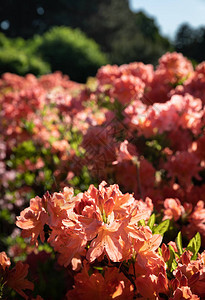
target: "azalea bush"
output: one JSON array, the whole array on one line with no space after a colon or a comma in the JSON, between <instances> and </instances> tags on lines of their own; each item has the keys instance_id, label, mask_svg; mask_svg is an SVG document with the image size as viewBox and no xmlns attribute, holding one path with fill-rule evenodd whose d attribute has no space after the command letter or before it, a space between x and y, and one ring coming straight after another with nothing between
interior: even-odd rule
<instances>
[{"instance_id":1,"label":"azalea bush","mask_svg":"<svg viewBox=\"0 0 205 300\"><path fill-rule=\"evenodd\" d=\"M64 187L63 192L51 194L47 192L42 198L38 197L31 199L29 207L22 211L15 224L23 229L21 237L30 238L30 243L38 246L38 236L42 242L47 241L58 257L58 264L73 270L74 286L66 292L65 299L94 299L98 297L102 299L190 299L201 299L205 297L204 281L205 261L205 252L199 253L201 245L201 239L198 233L190 241L187 246L183 248L181 231L176 238L176 243L170 240L167 245L162 243L163 235L169 228L170 223L169 219L163 220L158 226L155 214L151 214L153 210L153 205L151 199L137 200L130 193L122 194L117 184L106 187L106 182L102 182L97 190L92 184L88 190L75 196L72 188ZM26 299L29 299L23 290L34 289L33 283L25 279L28 272L28 264L17 263L13 269L9 270L10 262L4 251L0 255L2 292L8 288L12 288ZM38 295L36 299L43 299Z\"/></svg>"},{"instance_id":2,"label":"azalea bush","mask_svg":"<svg viewBox=\"0 0 205 300\"><path fill-rule=\"evenodd\" d=\"M0 297L19 299L18 295L30 299L116 299L205 299L205 206L205 140L204 136L205 120L204 106L205 100L205 62L194 69L190 61L178 53L167 53L161 57L157 68L137 62L119 66L106 65L100 68L95 77L89 78L86 84L75 83L58 72L37 78L29 73L25 78L5 72L0 81L0 150L0 202L1 208L0 217L1 231L0 240L2 251L0 255Z\"/></svg>"}]
</instances>

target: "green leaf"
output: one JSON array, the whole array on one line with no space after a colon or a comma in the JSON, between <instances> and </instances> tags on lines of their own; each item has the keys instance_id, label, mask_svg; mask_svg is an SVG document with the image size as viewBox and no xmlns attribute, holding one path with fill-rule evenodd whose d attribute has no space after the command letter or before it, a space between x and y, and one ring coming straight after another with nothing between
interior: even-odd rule
<instances>
[{"instance_id":1,"label":"green leaf","mask_svg":"<svg viewBox=\"0 0 205 300\"><path fill-rule=\"evenodd\" d=\"M103 267L99 267L95 266L93 268L100 271L103 271Z\"/></svg>"},{"instance_id":2,"label":"green leaf","mask_svg":"<svg viewBox=\"0 0 205 300\"><path fill-rule=\"evenodd\" d=\"M32 185L34 183L35 179L35 174L28 172L26 172L24 178L26 184L28 185Z\"/></svg>"},{"instance_id":3,"label":"green leaf","mask_svg":"<svg viewBox=\"0 0 205 300\"><path fill-rule=\"evenodd\" d=\"M152 230L155 223L155 221L156 217L154 213L153 213L149 219L147 224L150 228Z\"/></svg>"},{"instance_id":4,"label":"green leaf","mask_svg":"<svg viewBox=\"0 0 205 300\"><path fill-rule=\"evenodd\" d=\"M9 223L10 224L12 224L16 221L12 220L12 219L11 215L8 209L5 208L5 209L0 210L0 222L3 220Z\"/></svg>"},{"instance_id":5,"label":"green leaf","mask_svg":"<svg viewBox=\"0 0 205 300\"><path fill-rule=\"evenodd\" d=\"M168 229L169 228L170 220L168 219L166 220L165 220L157 226L155 227L154 228L153 233L155 234L159 234L163 235Z\"/></svg>"},{"instance_id":6,"label":"green leaf","mask_svg":"<svg viewBox=\"0 0 205 300\"><path fill-rule=\"evenodd\" d=\"M176 261L176 259L173 259L171 266L170 272L171 271L172 272L176 269L178 265Z\"/></svg>"},{"instance_id":7,"label":"green leaf","mask_svg":"<svg viewBox=\"0 0 205 300\"><path fill-rule=\"evenodd\" d=\"M195 248L196 246L195 251L196 249L195 255L197 255L200 249L201 245L201 238L200 233L197 233L195 236Z\"/></svg>"},{"instance_id":8,"label":"green leaf","mask_svg":"<svg viewBox=\"0 0 205 300\"><path fill-rule=\"evenodd\" d=\"M24 126L26 130L30 133L33 133L33 128L34 130L35 125L33 121L29 121L25 120L24 122Z\"/></svg>"},{"instance_id":9,"label":"green leaf","mask_svg":"<svg viewBox=\"0 0 205 300\"><path fill-rule=\"evenodd\" d=\"M57 155L53 155L53 160L55 164L57 164L61 161L60 160Z\"/></svg>"},{"instance_id":10,"label":"green leaf","mask_svg":"<svg viewBox=\"0 0 205 300\"><path fill-rule=\"evenodd\" d=\"M195 252L195 237L193 237L189 242L186 248L186 250L190 250L193 254L194 256Z\"/></svg>"},{"instance_id":11,"label":"green leaf","mask_svg":"<svg viewBox=\"0 0 205 300\"><path fill-rule=\"evenodd\" d=\"M168 268L171 269L171 267L173 260L175 257L175 252L172 246L170 245L169 244L170 256L170 257L167 263Z\"/></svg>"},{"instance_id":12,"label":"green leaf","mask_svg":"<svg viewBox=\"0 0 205 300\"><path fill-rule=\"evenodd\" d=\"M168 262L167 263L168 268L171 272L177 268L177 263L175 258L176 256L176 254L172 246L170 244L169 246L170 254L170 258Z\"/></svg>"},{"instance_id":13,"label":"green leaf","mask_svg":"<svg viewBox=\"0 0 205 300\"><path fill-rule=\"evenodd\" d=\"M182 236L181 231L180 231L177 236L176 241L177 248L180 255L183 253L182 238Z\"/></svg>"},{"instance_id":14,"label":"green leaf","mask_svg":"<svg viewBox=\"0 0 205 300\"><path fill-rule=\"evenodd\" d=\"M192 258L194 261L197 257L198 252L201 246L201 237L199 233L197 233L190 241L186 249L186 250L190 250L193 254Z\"/></svg>"},{"instance_id":15,"label":"green leaf","mask_svg":"<svg viewBox=\"0 0 205 300\"><path fill-rule=\"evenodd\" d=\"M146 225L144 219L143 219L138 222L138 226L145 226Z\"/></svg>"}]
</instances>

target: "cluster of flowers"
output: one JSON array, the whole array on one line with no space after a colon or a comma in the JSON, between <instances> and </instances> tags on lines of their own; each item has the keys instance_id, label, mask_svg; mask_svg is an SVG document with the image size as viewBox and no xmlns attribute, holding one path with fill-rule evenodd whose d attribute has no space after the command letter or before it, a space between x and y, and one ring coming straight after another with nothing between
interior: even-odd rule
<instances>
[{"instance_id":1,"label":"cluster of flowers","mask_svg":"<svg viewBox=\"0 0 205 300\"><path fill-rule=\"evenodd\" d=\"M0 240L5 246L5 237L13 231L12 238L19 234L14 227L15 216L22 212L16 224L23 229L22 236L31 239L31 243L37 245L39 235L42 243L45 237L52 250L58 253L58 263L67 269L72 268L79 273L75 276L74 290L69 289L66 297L95 299L95 292L103 290L108 299L116 298L123 299L136 297L146 299L203 299L204 264L205 228L205 134L205 63L201 63L194 69L190 61L176 52L162 55L155 70L153 66L137 62L119 66L104 66L99 69L95 78L90 78L85 85L73 82L58 72L38 78L30 74L25 77L5 73L0 81L0 174L0 222L4 230ZM10 256L18 257L21 250L16 246L9 249ZM164 243L160 249L163 231L157 227L164 228L170 221ZM177 245L173 241L177 235L181 231L187 248L183 249L179 234ZM197 254L199 250L199 233L202 238L201 254ZM50 195L47 190L52 193L58 189L64 192ZM30 207L23 210L31 197ZM104 180L112 185L106 189ZM8 215L13 213L13 225ZM90 298L84 293L90 289ZM75 197L72 189L67 187L75 187ZM10 272L5 265L2 270ZM95 188L100 183L99 191ZM9 277L3 273L2 278ZM10 282L6 278L2 282Z\"/></svg>"},{"instance_id":2,"label":"cluster of flowers","mask_svg":"<svg viewBox=\"0 0 205 300\"><path fill-rule=\"evenodd\" d=\"M205 238L204 225L205 177L205 137L204 133L205 123L204 95L205 87L205 62L198 65L194 71L191 62L180 54L174 53L167 53L159 61L159 65L154 72L153 66L140 63L132 63L120 66L104 66L98 71L95 91L90 93L90 97L102 106L109 107L109 111L106 115L106 119L101 126L90 126L83 137L82 146L86 149L84 159L92 175L108 182L117 182L124 191L133 191L137 199L151 198L157 210L164 209L164 199L173 198L171 206L180 207L180 216L175 217L175 222L184 215L191 222L190 229L193 233L199 231ZM196 86L200 87L197 91Z\"/></svg>"},{"instance_id":3,"label":"cluster of flowers","mask_svg":"<svg viewBox=\"0 0 205 300\"><path fill-rule=\"evenodd\" d=\"M47 193L41 198L37 196L30 201L30 206L22 211L16 222L17 226L23 229L22 236L30 239L31 244L38 244L38 236L41 242L45 242L45 225L49 226L47 241L57 254L59 264L65 267L71 266L76 273L73 288L68 290L65 296L66 299L94 299L98 297L102 299L170 299L174 300L185 299L205 299L205 252L198 253L201 246L200 234L198 234L188 243L187 247L183 249L181 232L177 234L176 242L162 243L163 235L169 228L170 221L165 218L170 218L169 209L165 211L164 220L157 226L153 208L151 198L146 198L145 201L137 200L129 193L123 194L116 184L106 187L106 182L102 182L97 190L92 184L87 191L74 196L73 189L65 187L62 192L51 194ZM3 276L3 283L13 288L27 300L27 296L22 289L33 289L33 285L25 279L27 272L28 266L18 262L15 268L10 271L8 269L10 262L5 253L1 253L0 263ZM18 273L18 278L14 285L10 277L15 279Z\"/></svg>"},{"instance_id":4,"label":"cluster of flowers","mask_svg":"<svg viewBox=\"0 0 205 300\"><path fill-rule=\"evenodd\" d=\"M30 74L24 78L11 73L5 73L0 80L0 184L0 204L1 210L8 210L13 213L14 217L25 204L31 196L35 195L37 190L43 193L48 189L51 189L54 183L58 186L61 181L65 180L69 172L69 163L72 159L74 151L70 145L72 120L71 116L75 114L75 106L80 106L80 100L74 98L77 91L81 91L82 86L80 84L70 81L67 76L63 76L58 72L38 78ZM68 113L64 112L66 109L73 112Z\"/></svg>"}]
</instances>

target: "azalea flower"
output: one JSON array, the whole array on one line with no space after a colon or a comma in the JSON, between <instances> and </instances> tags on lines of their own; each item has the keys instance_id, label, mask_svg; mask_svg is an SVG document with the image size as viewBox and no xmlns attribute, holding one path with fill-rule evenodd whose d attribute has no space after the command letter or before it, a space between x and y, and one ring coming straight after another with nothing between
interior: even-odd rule
<instances>
[{"instance_id":1,"label":"azalea flower","mask_svg":"<svg viewBox=\"0 0 205 300\"><path fill-rule=\"evenodd\" d=\"M48 221L48 216L41 198L40 199L38 196L30 200L30 207L22 211L20 215L17 219L16 225L21 228L23 229L22 234L23 237L31 237L31 243L37 245L38 243L37 239L40 234L41 241L43 242L45 238L43 228L44 230L44 226Z\"/></svg>"},{"instance_id":2,"label":"azalea flower","mask_svg":"<svg viewBox=\"0 0 205 300\"><path fill-rule=\"evenodd\" d=\"M66 299L72 299L74 298L78 300L94 299L96 298L104 300L119 299L119 300L128 299L133 299L133 287L127 278L116 268L103 268L103 275L95 269L90 276L88 273L89 271L89 265L84 262L84 267L81 273L78 273L75 277L75 285L73 290L68 291Z\"/></svg>"}]
</instances>

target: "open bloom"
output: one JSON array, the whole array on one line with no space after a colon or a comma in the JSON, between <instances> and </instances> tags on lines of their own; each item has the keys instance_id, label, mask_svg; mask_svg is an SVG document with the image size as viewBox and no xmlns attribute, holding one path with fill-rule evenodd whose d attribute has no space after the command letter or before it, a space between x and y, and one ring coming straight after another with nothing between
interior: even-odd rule
<instances>
[{"instance_id":1,"label":"open bloom","mask_svg":"<svg viewBox=\"0 0 205 300\"><path fill-rule=\"evenodd\" d=\"M1 268L5 271L6 268L10 268L9 267L11 264L10 260L7 256L5 252L0 252L0 264Z\"/></svg>"},{"instance_id":2,"label":"open bloom","mask_svg":"<svg viewBox=\"0 0 205 300\"><path fill-rule=\"evenodd\" d=\"M68 291L67 295L67 299L86 300L94 299L105 300L117 299L121 300L125 299L129 300L133 299L133 287L128 279L124 275L124 274L119 272L118 268L103 268L103 275L96 270L89 276L89 265L84 262L84 267L81 273L78 273L75 277L75 285L73 290Z\"/></svg>"},{"instance_id":3,"label":"open bloom","mask_svg":"<svg viewBox=\"0 0 205 300\"><path fill-rule=\"evenodd\" d=\"M141 210L140 201L137 202L132 195L128 194L123 195L116 184L106 188L106 182L102 182L99 187L99 191L92 184L86 193L81 194L76 198L74 208L73 206L73 211L68 212L68 218L62 221L65 227L72 232L71 235L77 233L78 228L81 228L81 234L85 233L84 237L89 243L90 242L86 257L91 262L105 254L111 260L115 262L121 261L125 257L126 249L128 245L127 237L124 229L133 223L137 223L140 219L149 218L150 212L146 210L147 205ZM76 223L72 228L71 222Z\"/></svg>"},{"instance_id":4,"label":"open bloom","mask_svg":"<svg viewBox=\"0 0 205 300\"><path fill-rule=\"evenodd\" d=\"M178 199L167 198L164 202L164 208L165 208L164 212L164 216L163 220L168 219L172 219L173 217L174 221L177 221L179 219L184 211L184 209L179 200Z\"/></svg>"},{"instance_id":5,"label":"open bloom","mask_svg":"<svg viewBox=\"0 0 205 300\"><path fill-rule=\"evenodd\" d=\"M27 237L31 236L31 242L37 242L38 234L43 241L44 235L43 228L45 224L49 225L51 232L48 241L60 255L59 258L59 263L66 266L78 255L85 255L84 249L86 252L86 257L90 263L97 259L101 259L106 255L108 259L114 262L118 262L131 257L134 251L133 244L133 240L137 240L146 241L146 235L143 228L137 226L138 222L142 219L146 220L150 217L153 207L151 199L136 201L132 194L122 194L117 184L106 187L106 182L103 181L97 190L92 184L87 191L74 197L72 189L64 188L63 192L50 195L47 193L41 198L37 197L31 200L29 208L25 209L17 220L17 225L23 229L23 236Z\"/></svg>"},{"instance_id":6,"label":"open bloom","mask_svg":"<svg viewBox=\"0 0 205 300\"><path fill-rule=\"evenodd\" d=\"M37 197L34 198L30 200L30 207L22 211L20 215L17 219L16 225L21 228L23 229L22 234L23 237L31 237L31 243L38 243L37 240L39 234L42 242L44 241L44 233L43 229L48 220L48 216L44 206L43 203L42 199L37 196Z\"/></svg>"},{"instance_id":7,"label":"open bloom","mask_svg":"<svg viewBox=\"0 0 205 300\"><path fill-rule=\"evenodd\" d=\"M154 268L161 266L165 267L164 261L163 260L156 251L159 247L162 241L162 237L160 234L156 234L152 235L151 230L147 227L145 227L144 230L145 234L145 238L144 240L140 239L135 242L134 248L136 252L136 272L141 273L147 273L147 270L153 271Z\"/></svg>"}]
</instances>

